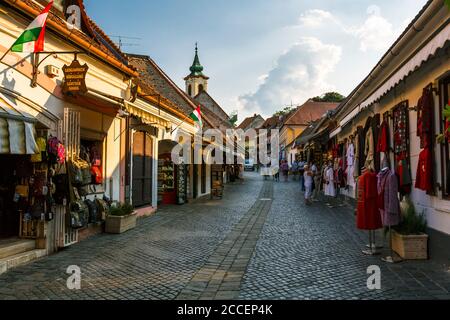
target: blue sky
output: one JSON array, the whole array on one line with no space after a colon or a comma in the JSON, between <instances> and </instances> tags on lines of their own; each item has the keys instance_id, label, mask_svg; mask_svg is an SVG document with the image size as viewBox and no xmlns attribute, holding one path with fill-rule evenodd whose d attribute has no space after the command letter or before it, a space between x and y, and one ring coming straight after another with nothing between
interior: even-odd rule
<instances>
[{"instance_id":1,"label":"blue sky","mask_svg":"<svg viewBox=\"0 0 450 320\"><path fill-rule=\"evenodd\" d=\"M240 120L254 113L262 113L266 118L285 105L303 103L309 98L333 89L347 95L368 73L393 42L425 4L427 0L331 0L315 1L293 0L130 0L85 0L88 13L108 34L143 38L140 40L122 40L141 44L137 46L124 47L123 51L150 55L180 87L184 88L183 77L187 75L193 59L195 41L199 43L200 60L205 68L204 73L210 77L209 92L227 112L238 110Z\"/></svg>"}]
</instances>

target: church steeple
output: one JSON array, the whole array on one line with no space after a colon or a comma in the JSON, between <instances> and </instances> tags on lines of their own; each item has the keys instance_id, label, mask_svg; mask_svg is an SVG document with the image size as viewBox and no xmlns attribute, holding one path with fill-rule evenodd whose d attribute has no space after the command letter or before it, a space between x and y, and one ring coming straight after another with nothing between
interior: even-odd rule
<instances>
[{"instance_id":1,"label":"church steeple","mask_svg":"<svg viewBox=\"0 0 450 320\"><path fill-rule=\"evenodd\" d=\"M191 67L190 68L191 73L190 76L204 76L202 72L204 69L200 62L198 54L198 46L196 42L195 49L195 55L193 63Z\"/></svg>"},{"instance_id":2,"label":"church steeple","mask_svg":"<svg viewBox=\"0 0 450 320\"><path fill-rule=\"evenodd\" d=\"M189 69L191 73L184 79L186 83L186 92L189 96L194 97L203 91L207 91L208 82L209 78L203 74L204 67L201 65L198 53L198 46L196 42L195 47L195 55L194 60L192 65Z\"/></svg>"}]
</instances>

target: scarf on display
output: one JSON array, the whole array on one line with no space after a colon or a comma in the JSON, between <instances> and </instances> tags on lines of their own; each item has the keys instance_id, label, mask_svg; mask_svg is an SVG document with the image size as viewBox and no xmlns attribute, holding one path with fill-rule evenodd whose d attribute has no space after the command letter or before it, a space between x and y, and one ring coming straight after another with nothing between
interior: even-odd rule
<instances>
[{"instance_id":1,"label":"scarf on display","mask_svg":"<svg viewBox=\"0 0 450 320\"><path fill-rule=\"evenodd\" d=\"M410 194L411 190L412 182L409 152L408 125L409 118L408 111L408 105L406 101L394 108L393 116L394 146L396 165L396 173L399 177L400 182L399 187L400 191L403 195Z\"/></svg>"}]
</instances>

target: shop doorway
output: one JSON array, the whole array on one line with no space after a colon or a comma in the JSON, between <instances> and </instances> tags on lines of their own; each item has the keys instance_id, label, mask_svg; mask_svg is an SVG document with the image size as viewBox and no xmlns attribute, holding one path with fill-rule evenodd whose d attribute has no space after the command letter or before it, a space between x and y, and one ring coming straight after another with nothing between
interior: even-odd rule
<instances>
[{"instance_id":1,"label":"shop doorway","mask_svg":"<svg viewBox=\"0 0 450 320\"><path fill-rule=\"evenodd\" d=\"M1 163L0 170L0 239L4 239L19 236L20 220L19 210L26 209L27 205L26 201L22 199L18 202L14 202L15 190L15 186L21 184L21 180L26 179L27 175L31 175L31 172L25 172L32 170L31 166L27 166L30 162L29 156L0 155L0 162Z\"/></svg>"},{"instance_id":2,"label":"shop doorway","mask_svg":"<svg viewBox=\"0 0 450 320\"><path fill-rule=\"evenodd\" d=\"M152 205L152 180L153 172L153 143L152 138L148 136L145 132L135 132L133 138L133 151L132 158L133 156L132 185L132 199L134 207L140 207L148 205Z\"/></svg>"}]
</instances>

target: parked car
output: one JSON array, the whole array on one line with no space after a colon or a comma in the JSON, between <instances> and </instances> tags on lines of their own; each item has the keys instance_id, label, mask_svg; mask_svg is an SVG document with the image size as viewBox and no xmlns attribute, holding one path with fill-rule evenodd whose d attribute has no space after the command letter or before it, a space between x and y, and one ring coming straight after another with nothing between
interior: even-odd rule
<instances>
[{"instance_id":1,"label":"parked car","mask_svg":"<svg viewBox=\"0 0 450 320\"><path fill-rule=\"evenodd\" d=\"M247 159L245 160L244 169L246 171L255 171L255 165L253 160L251 159Z\"/></svg>"}]
</instances>

